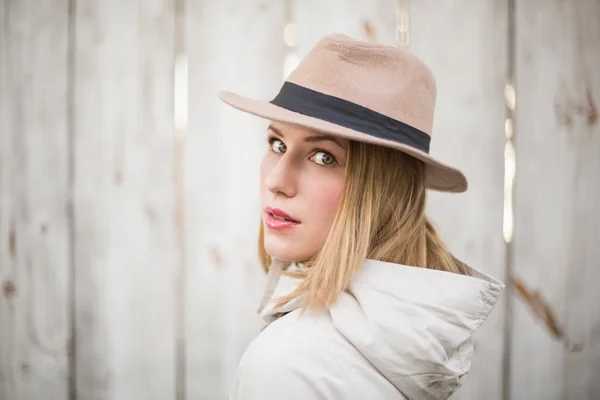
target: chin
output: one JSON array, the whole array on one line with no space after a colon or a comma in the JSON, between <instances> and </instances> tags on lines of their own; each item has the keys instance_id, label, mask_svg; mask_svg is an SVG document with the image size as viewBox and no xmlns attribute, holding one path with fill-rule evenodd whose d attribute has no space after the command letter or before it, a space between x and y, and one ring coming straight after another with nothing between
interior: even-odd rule
<instances>
[{"instance_id":1,"label":"chin","mask_svg":"<svg viewBox=\"0 0 600 400\"><path fill-rule=\"evenodd\" d=\"M301 251L298 247L299 244L297 240L285 240L281 238L271 237L268 234L265 238L264 245L266 252L272 257L285 262L294 262L303 260L307 258L305 252Z\"/></svg>"}]
</instances>

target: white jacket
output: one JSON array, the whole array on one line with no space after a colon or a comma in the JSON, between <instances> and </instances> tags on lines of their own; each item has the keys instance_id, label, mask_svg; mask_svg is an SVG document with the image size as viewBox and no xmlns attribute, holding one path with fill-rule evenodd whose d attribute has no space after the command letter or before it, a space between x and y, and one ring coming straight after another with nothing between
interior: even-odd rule
<instances>
[{"instance_id":1,"label":"white jacket","mask_svg":"<svg viewBox=\"0 0 600 400\"><path fill-rule=\"evenodd\" d=\"M477 270L467 267L472 272L469 276L422 268L418 268L368 259L334 306L321 311L305 311L302 315L298 307L302 297L279 309L273 309L274 299L290 293L298 284L298 280L281 274L282 264L275 263L269 272L267 288L260 311L267 322L273 321L277 313L290 312L266 327L249 346L242 357L229 396L229 400L243 400L384 399L446 399L460 386L469 369L473 352L472 335L484 322L495 305L504 286L501 282ZM289 268L296 269L305 267L292 264Z\"/></svg>"}]
</instances>

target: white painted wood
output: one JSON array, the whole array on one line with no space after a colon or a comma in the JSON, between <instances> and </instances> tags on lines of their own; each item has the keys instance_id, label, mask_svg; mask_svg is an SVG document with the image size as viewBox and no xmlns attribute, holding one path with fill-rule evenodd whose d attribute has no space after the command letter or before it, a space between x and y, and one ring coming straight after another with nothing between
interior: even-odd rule
<instances>
[{"instance_id":1,"label":"white painted wood","mask_svg":"<svg viewBox=\"0 0 600 400\"><path fill-rule=\"evenodd\" d=\"M24 0L20 1L0 1L0 399L33 400L43 398L66 400L68 392L68 341L70 333L69 292L70 253L68 204L69 188L69 154L67 105L68 77L67 72L68 16L67 1L40 2Z\"/></svg>"},{"instance_id":2,"label":"white painted wood","mask_svg":"<svg viewBox=\"0 0 600 400\"><path fill-rule=\"evenodd\" d=\"M210 399L225 398L241 355L251 340L259 333L262 323L256 312L265 281L257 259L257 237L260 220L259 166L266 147L265 130L269 122L233 109L221 102L216 95L219 90L232 90L248 96L269 100L275 96L283 80L283 56L284 1L249 0L242 2L229 0L220 2L201 1L187 2L187 49L189 60L189 125L187 139L186 174L187 209L186 226L187 306L187 397L191 399Z\"/></svg>"},{"instance_id":3,"label":"white painted wood","mask_svg":"<svg viewBox=\"0 0 600 400\"><path fill-rule=\"evenodd\" d=\"M600 399L600 296L597 291L600 278L600 248L597 242L600 234L600 122L598 118L600 98L600 2L591 0L571 1L535 1L517 1L516 101L517 107L515 131L516 164L514 262L514 277L530 292L538 291L548 310L554 314L558 329L553 329L535 318L521 295L513 297L514 319L512 326L511 379L511 399ZM565 338L558 334L562 328Z\"/></svg>"},{"instance_id":4,"label":"white painted wood","mask_svg":"<svg viewBox=\"0 0 600 400\"><path fill-rule=\"evenodd\" d=\"M175 287L177 264L174 222L174 161L173 112L174 4L168 0L133 2L91 0L77 2L75 19L74 134L74 202L75 322L76 326L75 359L76 396L78 400L99 399L172 399L175 395Z\"/></svg>"},{"instance_id":5,"label":"white painted wood","mask_svg":"<svg viewBox=\"0 0 600 400\"><path fill-rule=\"evenodd\" d=\"M410 39L409 48L429 65L436 76L438 93L431 154L461 169L470 181L467 193L455 195L430 192L428 212L452 252L468 264L504 281L505 269L505 247L502 228L503 214L505 121L504 92L507 69L507 2L471 0L458 2L442 2L431 0L412 0L410 4ZM502 368L505 301L501 300L474 339L475 351L470 371L462 387L453 397L459 399L502 399Z\"/></svg>"},{"instance_id":6,"label":"white painted wood","mask_svg":"<svg viewBox=\"0 0 600 400\"><path fill-rule=\"evenodd\" d=\"M396 0L390 0L330 0L326 1L312 0L293 0L292 17L297 24L298 37L297 54L302 58L316 43L322 36L333 33L342 33L357 39L366 40L391 45L395 45L395 35L396 21L395 14Z\"/></svg>"}]
</instances>

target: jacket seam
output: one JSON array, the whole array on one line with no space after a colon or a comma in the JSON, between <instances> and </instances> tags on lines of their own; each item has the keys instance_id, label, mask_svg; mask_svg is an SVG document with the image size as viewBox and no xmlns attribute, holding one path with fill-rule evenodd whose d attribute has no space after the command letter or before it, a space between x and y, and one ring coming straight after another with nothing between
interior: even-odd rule
<instances>
[{"instance_id":1,"label":"jacket seam","mask_svg":"<svg viewBox=\"0 0 600 400\"><path fill-rule=\"evenodd\" d=\"M463 364L463 357L460 352L460 350L463 345L464 344L462 344L457 347L457 351L461 368L461 372L465 373L466 372L465 370L466 360Z\"/></svg>"}]
</instances>

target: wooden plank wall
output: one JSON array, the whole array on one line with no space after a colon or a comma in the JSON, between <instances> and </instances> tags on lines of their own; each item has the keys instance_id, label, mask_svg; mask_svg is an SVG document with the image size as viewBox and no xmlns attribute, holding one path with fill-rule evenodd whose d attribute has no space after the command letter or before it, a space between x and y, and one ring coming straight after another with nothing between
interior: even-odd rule
<instances>
[{"instance_id":1,"label":"wooden plank wall","mask_svg":"<svg viewBox=\"0 0 600 400\"><path fill-rule=\"evenodd\" d=\"M70 187L68 112L68 2L56 0L41 3L31 0L17 1L0 1L0 399L32 400L42 398L67 399L69 384L68 340L70 335L70 224L68 214Z\"/></svg>"},{"instance_id":2,"label":"wooden plank wall","mask_svg":"<svg viewBox=\"0 0 600 400\"><path fill-rule=\"evenodd\" d=\"M600 1L516 1L516 95L515 146L516 150L515 227L513 260L514 278L521 290L513 300L514 316L512 323L511 384L510 399L600 399L600 299L598 293L600 278L600 248L597 243L600 233L600 124L598 115L600 100Z\"/></svg>"},{"instance_id":3,"label":"wooden plank wall","mask_svg":"<svg viewBox=\"0 0 600 400\"><path fill-rule=\"evenodd\" d=\"M210 399L225 398L240 357L249 343L260 331L262 323L256 312L265 281L256 253L258 228L260 223L259 166L266 148L266 129L268 122L233 109L218 100L217 92L226 89L248 96L269 100L275 96L283 80L283 61L284 53L283 30L285 21L284 2L272 0L187 1L186 20L186 37L189 62L189 123L185 158L186 189L187 345L187 399Z\"/></svg>"},{"instance_id":4,"label":"wooden plank wall","mask_svg":"<svg viewBox=\"0 0 600 400\"><path fill-rule=\"evenodd\" d=\"M175 241L173 176L174 172L173 104L174 6L172 0L155 0L140 2L89 0L77 3L74 12L73 166L74 226L73 238L75 342L74 346L75 392L76 399L172 399L175 393L175 287L177 251Z\"/></svg>"},{"instance_id":5,"label":"wooden plank wall","mask_svg":"<svg viewBox=\"0 0 600 400\"><path fill-rule=\"evenodd\" d=\"M291 2L292 6L292 17L297 26L298 37L297 54L301 58L311 49L322 36L332 33L342 33L357 39L366 40L395 46L395 35L396 21L395 16L396 0L378 0L368 1L352 0L348 1L340 0L321 1L315 0L296 0Z\"/></svg>"},{"instance_id":6,"label":"wooden plank wall","mask_svg":"<svg viewBox=\"0 0 600 400\"><path fill-rule=\"evenodd\" d=\"M432 153L464 170L470 181L469 192L459 195L430 193L429 213L454 253L471 265L504 279L506 261L513 266L514 284L510 303L503 299L475 339L476 357L458 399L499 399L503 397L514 399L600 399L600 385L595 374L600 369L598 272L600 221L600 131L597 112L600 95L600 5L599 1L516 0L515 66L517 101L514 139L517 153L515 233L507 261L502 237L505 111L504 93L509 61L509 1L374 0L370 1L258 0L239 1L155 0L140 2L54 0L46 2L0 0L0 399L224 399L241 354L263 325L255 312L265 279L256 259L257 230L260 219L258 168L266 146L264 132L268 122L230 108L219 101L216 92L226 88L255 98L272 99L283 80L286 55L304 56L322 35L335 32L392 45L396 43L396 6L408 6L409 48L431 65L438 79L438 97ZM174 135L173 67L180 38L184 40L189 72L189 125ZM286 22L295 22L295 46L287 48L282 37ZM504 349L504 329L509 329L509 347ZM503 376L503 356L509 363L508 376ZM504 325L507 310L513 310L508 328ZM182 300L179 277L186 277Z\"/></svg>"},{"instance_id":7,"label":"wooden plank wall","mask_svg":"<svg viewBox=\"0 0 600 400\"><path fill-rule=\"evenodd\" d=\"M467 193L455 195L430 192L428 212L453 253L470 265L503 280L505 272L505 245L502 233L503 215L505 120L504 94L507 66L507 3L493 0L464 0L460 2L441 2L433 0L415 0L410 3L409 31L410 35L409 48L429 65L436 75L438 92L431 153L460 168L470 181ZM475 352L470 371L462 387L454 396L459 399L502 399L502 383L503 343L505 302L502 298L474 339Z\"/></svg>"}]
</instances>

